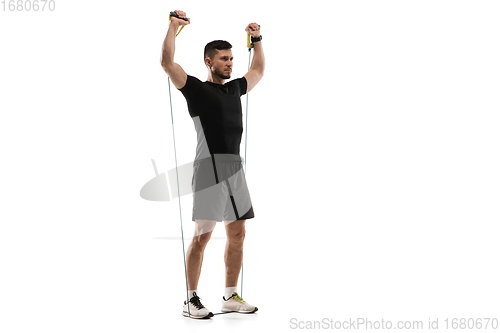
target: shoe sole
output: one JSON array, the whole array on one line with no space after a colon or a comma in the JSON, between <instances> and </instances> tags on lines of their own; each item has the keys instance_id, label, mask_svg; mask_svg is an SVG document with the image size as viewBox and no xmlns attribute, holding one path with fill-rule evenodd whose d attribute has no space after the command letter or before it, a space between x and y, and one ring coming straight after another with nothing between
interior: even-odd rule
<instances>
[{"instance_id":1,"label":"shoe sole","mask_svg":"<svg viewBox=\"0 0 500 333\"><path fill-rule=\"evenodd\" d=\"M183 316L188 317L194 319L209 319L214 316L212 312L211 312L207 315L203 317L195 316L191 315L187 312L182 312Z\"/></svg>"},{"instance_id":2,"label":"shoe sole","mask_svg":"<svg viewBox=\"0 0 500 333\"><path fill-rule=\"evenodd\" d=\"M229 313L231 312L245 314L250 314L254 313L258 311L258 309L256 306L255 309L251 311L231 311L221 310L221 312L225 313Z\"/></svg>"}]
</instances>

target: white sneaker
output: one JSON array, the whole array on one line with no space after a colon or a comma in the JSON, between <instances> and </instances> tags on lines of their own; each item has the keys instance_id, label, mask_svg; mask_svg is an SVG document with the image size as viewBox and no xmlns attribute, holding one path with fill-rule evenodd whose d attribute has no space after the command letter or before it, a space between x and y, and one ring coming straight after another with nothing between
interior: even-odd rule
<instances>
[{"instance_id":1,"label":"white sneaker","mask_svg":"<svg viewBox=\"0 0 500 333\"><path fill-rule=\"evenodd\" d=\"M226 300L224 296L223 295L222 307L221 311L223 312L227 312L250 313L255 313L258 309L257 307L250 304L246 302L235 292L233 292L231 297L230 297Z\"/></svg>"},{"instance_id":2,"label":"white sneaker","mask_svg":"<svg viewBox=\"0 0 500 333\"><path fill-rule=\"evenodd\" d=\"M183 316L184 316L196 319L208 319L212 317L213 317L213 313L204 307L196 293L194 292L192 297L189 302L189 310L188 308L188 304L185 300L184 303L183 312Z\"/></svg>"}]
</instances>

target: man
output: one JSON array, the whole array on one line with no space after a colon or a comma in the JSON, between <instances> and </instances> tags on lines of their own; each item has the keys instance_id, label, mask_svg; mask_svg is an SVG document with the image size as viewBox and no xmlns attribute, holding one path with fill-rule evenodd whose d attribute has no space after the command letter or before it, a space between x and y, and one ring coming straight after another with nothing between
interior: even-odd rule
<instances>
[{"instance_id":1,"label":"man","mask_svg":"<svg viewBox=\"0 0 500 333\"><path fill-rule=\"evenodd\" d=\"M183 315L193 318L209 318L214 315L201 304L197 289L203 258L204 251L217 221L224 221L227 239L224 257L226 269L225 280L225 292L222 302L222 312L254 313L259 309L243 300L237 293L237 283L243 260L243 245L245 234L245 221L254 217L253 209L242 166L242 159L239 153L243 127L241 101L240 97L253 89L263 76L265 63L259 27L256 23L249 24L245 30L251 35L254 48L254 55L250 69L243 77L225 83L231 76L233 65L233 58L230 43L218 40L207 44L204 51L204 60L208 70L208 78L204 83L194 77L187 75L180 65L174 62L175 38L179 27L190 24L185 12L176 10L177 18L172 16L167 35L163 44L162 65L175 87L181 91L187 101L189 112L194 122L198 140L193 168L193 215L192 220L196 222L194 237L187 251L186 263L189 303L184 302Z\"/></svg>"}]
</instances>

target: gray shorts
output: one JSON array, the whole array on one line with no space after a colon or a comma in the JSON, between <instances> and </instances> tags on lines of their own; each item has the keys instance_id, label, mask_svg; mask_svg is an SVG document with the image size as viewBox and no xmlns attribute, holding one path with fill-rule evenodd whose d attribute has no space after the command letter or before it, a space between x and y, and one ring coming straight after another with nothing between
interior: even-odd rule
<instances>
[{"instance_id":1,"label":"gray shorts","mask_svg":"<svg viewBox=\"0 0 500 333\"><path fill-rule=\"evenodd\" d=\"M193 209L192 220L201 219L205 220L226 221L244 220L254 218L254 214L249 191L247 185L242 163L242 158L238 155L222 154L213 154L211 157L196 161L193 165L193 177L192 181L193 197Z\"/></svg>"}]
</instances>

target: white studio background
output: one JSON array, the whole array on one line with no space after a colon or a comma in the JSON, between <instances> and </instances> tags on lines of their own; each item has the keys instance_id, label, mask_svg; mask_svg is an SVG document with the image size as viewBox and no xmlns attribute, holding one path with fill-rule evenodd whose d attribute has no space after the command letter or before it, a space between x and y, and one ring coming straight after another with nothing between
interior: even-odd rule
<instances>
[{"instance_id":1,"label":"white studio background","mask_svg":"<svg viewBox=\"0 0 500 333\"><path fill-rule=\"evenodd\" d=\"M0 331L5 332L135 332L216 331L293 330L292 322L320 321L324 318L424 321L438 318L442 329L446 318L498 318L500 293L498 263L500 103L500 47L498 43L500 4L496 1L365 1L254 2L57 1L54 12L0 11L1 204L0 217ZM261 23L267 73L249 97L247 177L257 218L247 222L244 269L244 298L260 308L256 316L223 315L201 323L181 317L185 288L178 201L154 202L141 199L139 189L154 176L153 158L160 173L176 168L166 75L160 65L161 48L168 26L168 11L178 9L186 11L192 22L176 39L176 60L191 75L206 80L202 54L205 43L218 38L232 42L235 59L234 77L245 75L248 59L245 28L251 22ZM206 253L199 288L204 305L218 313L223 289L224 228L218 225ZM172 85L172 95L178 165L193 161L195 149L195 131L183 97ZM192 237L191 196L181 197L185 238Z\"/></svg>"}]
</instances>

